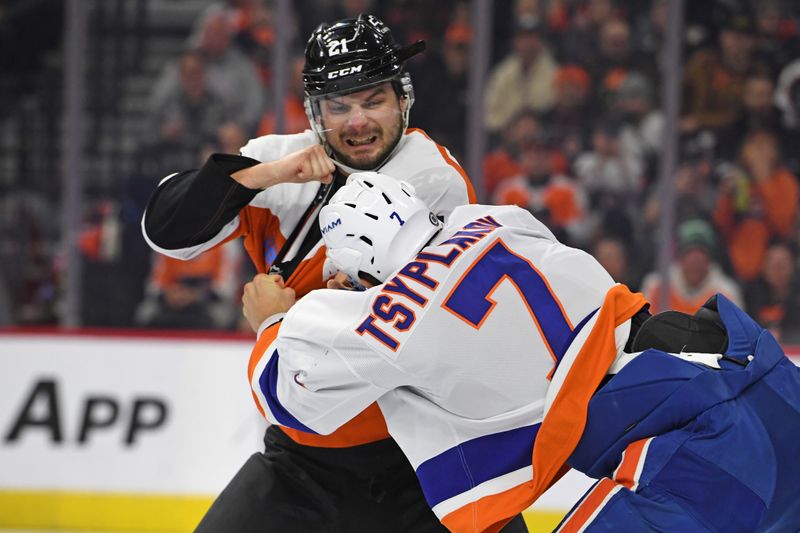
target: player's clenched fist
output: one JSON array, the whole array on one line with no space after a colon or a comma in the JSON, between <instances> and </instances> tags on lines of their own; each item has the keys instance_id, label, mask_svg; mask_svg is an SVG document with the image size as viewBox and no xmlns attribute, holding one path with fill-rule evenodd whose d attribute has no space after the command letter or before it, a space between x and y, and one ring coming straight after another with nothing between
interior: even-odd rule
<instances>
[{"instance_id":1,"label":"player's clenched fist","mask_svg":"<svg viewBox=\"0 0 800 533\"><path fill-rule=\"evenodd\" d=\"M280 183L302 183L310 181L320 181L324 183L330 183L333 178L332 174L335 169L334 164L321 145L314 145L290 154L278 160L266 162L235 172L232 177L246 187L253 189L264 189Z\"/></svg>"},{"instance_id":2,"label":"player's clenched fist","mask_svg":"<svg viewBox=\"0 0 800 533\"><path fill-rule=\"evenodd\" d=\"M287 312L294 304L296 300L295 292L292 288L284 286L284 281L280 275L257 274L251 282L245 284L242 298L243 306L243 314L255 333L263 321L274 314Z\"/></svg>"},{"instance_id":3,"label":"player's clenched fist","mask_svg":"<svg viewBox=\"0 0 800 533\"><path fill-rule=\"evenodd\" d=\"M332 174L335 169L334 164L321 145L314 145L289 155L275 162L279 166L281 175L286 177L287 181L299 183L310 181L320 181L324 183L329 183L332 179Z\"/></svg>"}]
</instances>

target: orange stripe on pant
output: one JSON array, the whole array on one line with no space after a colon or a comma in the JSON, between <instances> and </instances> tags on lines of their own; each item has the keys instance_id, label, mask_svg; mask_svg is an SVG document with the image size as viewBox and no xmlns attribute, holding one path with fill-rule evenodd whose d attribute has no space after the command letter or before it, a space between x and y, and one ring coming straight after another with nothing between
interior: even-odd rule
<instances>
[{"instance_id":1,"label":"orange stripe on pant","mask_svg":"<svg viewBox=\"0 0 800 533\"><path fill-rule=\"evenodd\" d=\"M577 533L593 519L597 513L621 486L617 484L609 478L602 478L595 486L578 507L575 508L567 519L557 531L557 533Z\"/></svg>"},{"instance_id":2,"label":"orange stripe on pant","mask_svg":"<svg viewBox=\"0 0 800 533\"><path fill-rule=\"evenodd\" d=\"M613 475L614 480L618 483L631 490L635 490L635 488L638 484L639 474L638 470L641 462L644 458L646 446L652 438L647 438L630 443L623 453L622 460Z\"/></svg>"}]
</instances>

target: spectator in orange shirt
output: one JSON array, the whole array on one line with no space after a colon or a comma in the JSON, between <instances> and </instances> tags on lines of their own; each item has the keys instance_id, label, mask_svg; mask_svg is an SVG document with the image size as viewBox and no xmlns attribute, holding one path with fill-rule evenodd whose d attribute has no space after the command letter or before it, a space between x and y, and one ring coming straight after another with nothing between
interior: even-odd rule
<instances>
[{"instance_id":1,"label":"spectator in orange shirt","mask_svg":"<svg viewBox=\"0 0 800 533\"><path fill-rule=\"evenodd\" d=\"M757 130L747 135L740 150L739 165L728 170L723 177L714 216L714 221L726 240L733 267L738 277L745 281L752 281L759 273L768 242L774 238L787 238L791 235L797 216L799 191L797 178L780 165L778 141L773 133L767 130Z\"/></svg>"},{"instance_id":2,"label":"spectator in orange shirt","mask_svg":"<svg viewBox=\"0 0 800 533\"><path fill-rule=\"evenodd\" d=\"M239 254L230 245L211 250L187 262L156 254L145 297L136 311L136 323L143 327L176 329L217 329L234 327L233 289L238 283L236 272Z\"/></svg>"},{"instance_id":3,"label":"spectator in orange shirt","mask_svg":"<svg viewBox=\"0 0 800 533\"><path fill-rule=\"evenodd\" d=\"M550 228L560 240L575 244L584 243L588 235L585 212L585 197L579 185L572 179L556 171L550 147L545 142L541 133L529 140L522 146L519 161L522 173L508 179L498 185L492 201L497 205L512 204L527 209Z\"/></svg>"},{"instance_id":4,"label":"spectator in orange shirt","mask_svg":"<svg viewBox=\"0 0 800 533\"><path fill-rule=\"evenodd\" d=\"M693 314L712 296L718 292L722 293L737 305L741 305L741 296L739 287L732 279L725 275L714 260L716 241L711 225L703 219L695 219L681 223L677 228L678 250L677 258L669 268L669 301L665 304L661 297L661 278L659 272L652 272L645 277L642 284L642 292L651 304L651 314L667 310L674 310L689 314Z\"/></svg>"},{"instance_id":5,"label":"spectator in orange shirt","mask_svg":"<svg viewBox=\"0 0 800 533\"><path fill-rule=\"evenodd\" d=\"M492 197L498 185L505 180L522 173L522 169L517 159L521 150L521 146L529 142L541 133L541 128L537 113L530 109L524 109L513 118L508 127L504 130L501 145L486 156L483 163L484 186L487 196Z\"/></svg>"}]
</instances>

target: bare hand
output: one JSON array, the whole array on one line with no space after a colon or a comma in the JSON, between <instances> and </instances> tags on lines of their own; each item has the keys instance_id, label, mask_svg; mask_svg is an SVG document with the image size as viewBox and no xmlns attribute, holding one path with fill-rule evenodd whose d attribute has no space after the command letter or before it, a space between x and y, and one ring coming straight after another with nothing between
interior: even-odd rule
<instances>
[{"instance_id":1,"label":"bare hand","mask_svg":"<svg viewBox=\"0 0 800 533\"><path fill-rule=\"evenodd\" d=\"M311 181L319 181L323 183L329 183L333 180L334 164L321 145L313 145L274 161L262 163L234 173L232 177L246 187L253 189L264 189L280 183L303 183Z\"/></svg>"},{"instance_id":2,"label":"bare hand","mask_svg":"<svg viewBox=\"0 0 800 533\"><path fill-rule=\"evenodd\" d=\"M245 285L242 299L243 305L243 314L253 331L257 332L262 322L274 314L287 312L293 306L296 301L295 291L291 288L285 286L281 275L257 274L253 280Z\"/></svg>"}]
</instances>

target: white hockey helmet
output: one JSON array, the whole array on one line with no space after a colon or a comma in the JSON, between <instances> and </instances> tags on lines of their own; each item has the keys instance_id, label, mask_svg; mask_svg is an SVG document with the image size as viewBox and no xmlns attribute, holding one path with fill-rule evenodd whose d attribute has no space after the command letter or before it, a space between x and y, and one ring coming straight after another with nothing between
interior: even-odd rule
<instances>
[{"instance_id":1,"label":"white hockey helmet","mask_svg":"<svg viewBox=\"0 0 800 533\"><path fill-rule=\"evenodd\" d=\"M351 174L346 185L341 188L321 210L319 220L323 239L327 248L327 256L324 267L324 275L326 280L341 271L356 280L360 277L359 273L365 273L381 282L413 257L443 225L423 201L416 197L413 187L409 184L377 172L362 172Z\"/></svg>"}]
</instances>

